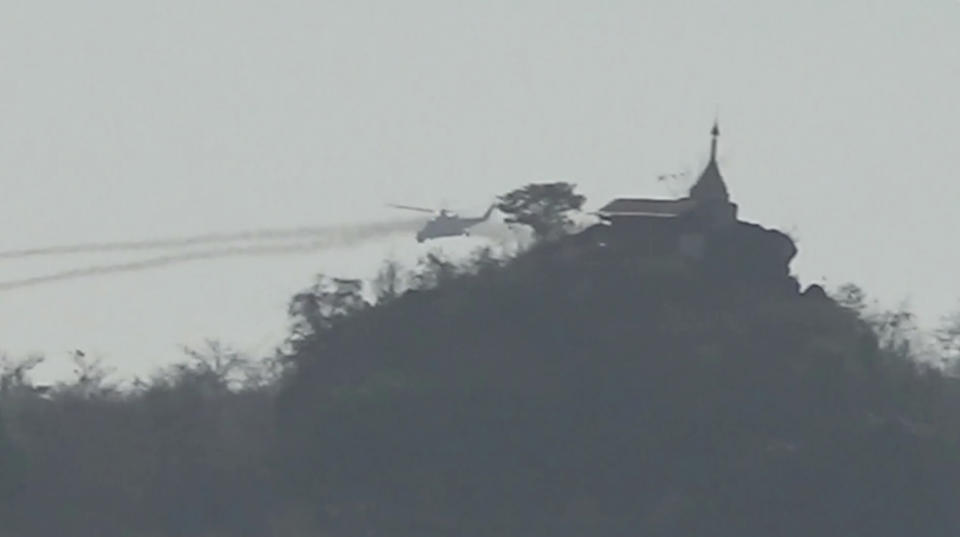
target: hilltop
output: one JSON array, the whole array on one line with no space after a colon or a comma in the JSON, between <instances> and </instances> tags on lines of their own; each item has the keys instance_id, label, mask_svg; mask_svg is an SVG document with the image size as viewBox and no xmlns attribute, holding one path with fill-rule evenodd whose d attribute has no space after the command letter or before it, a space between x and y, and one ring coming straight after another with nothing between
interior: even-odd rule
<instances>
[{"instance_id":1,"label":"hilltop","mask_svg":"<svg viewBox=\"0 0 960 537\"><path fill-rule=\"evenodd\" d=\"M637 256L629 238L604 225L538 247L503 265L484 258L464 274L442 264L433 268L432 285L355 313L299 348L299 374L285 392L281 407L292 452L287 453L302 494L326 498L325 526L346 535L369 531L392 535L945 535L960 527L953 504L960 470L956 422L957 385L881 344L866 321L816 288L801 292L788 267L796 246L781 232L741 222L712 237L713 253L695 261L678 253Z\"/></svg>"}]
</instances>

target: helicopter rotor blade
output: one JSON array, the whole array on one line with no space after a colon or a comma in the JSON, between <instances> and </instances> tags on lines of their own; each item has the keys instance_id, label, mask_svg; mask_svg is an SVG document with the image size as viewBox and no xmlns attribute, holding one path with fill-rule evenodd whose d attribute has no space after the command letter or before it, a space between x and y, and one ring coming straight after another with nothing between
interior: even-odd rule
<instances>
[{"instance_id":1,"label":"helicopter rotor blade","mask_svg":"<svg viewBox=\"0 0 960 537\"><path fill-rule=\"evenodd\" d=\"M438 212L435 210L421 207L402 205L392 204L388 204L388 206L395 208L413 211L428 213L432 214Z\"/></svg>"}]
</instances>

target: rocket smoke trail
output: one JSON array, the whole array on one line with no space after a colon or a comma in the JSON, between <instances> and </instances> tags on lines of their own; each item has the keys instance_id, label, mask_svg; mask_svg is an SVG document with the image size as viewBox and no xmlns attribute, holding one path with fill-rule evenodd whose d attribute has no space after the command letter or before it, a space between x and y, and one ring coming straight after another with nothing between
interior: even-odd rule
<instances>
[{"instance_id":1,"label":"rocket smoke trail","mask_svg":"<svg viewBox=\"0 0 960 537\"><path fill-rule=\"evenodd\" d=\"M374 236L395 231L412 230L414 226L422 225L423 219L385 222L375 224L344 226L323 226L250 230L230 233L214 233L184 237L147 240L84 243L72 245L63 245L35 248L0 251L0 260L64 254L93 253L161 249L243 241L267 241L281 239L357 234Z\"/></svg>"},{"instance_id":2,"label":"rocket smoke trail","mask_svg":"<svg viewBox=\"0 0 960 537\"><path fill-rule=\"evenodd\" d=\"M402 223L385 223L362 226L353 226L327 229L328 236L306 241L276 245L250 246L233 246L159 256L123 263L91 266L22 279L0 281L0 292L25 287L78 278L125 272L133 272L193 261L230 257L263 256L304 253L351 245L364 241L397 233L408 231L414 222L406 221Z\"/></svg>"}]
</instances>

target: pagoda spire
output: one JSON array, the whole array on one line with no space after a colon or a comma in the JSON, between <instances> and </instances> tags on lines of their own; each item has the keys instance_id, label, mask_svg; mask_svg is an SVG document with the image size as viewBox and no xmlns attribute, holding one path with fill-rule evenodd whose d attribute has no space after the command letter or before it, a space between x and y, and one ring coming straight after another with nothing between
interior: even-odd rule
<instances>
[{"instance_id":1,"label":"pagoda spire","mask_svg":"<svg viewBox=\"0 0 960 537\"><path fill-rule=\"evenodd\" d=\"M712 138L711 149L711 155L710 159L713 163L716 161L719 132L718 120L715 120L713 127L711 131Z\"/></svg>"},{"instance_id":2,"label":"pagoda spire","mask_svg":"<svg viewBox=\"0 0 960 537\"><path fill-rule=\"evenodd\" d=\"M719 132L719 127L718 122L716 119L710 132L712 137L710 160L695 185L691 188L689 196L694 199L702 201L716 200L729 201L729 196L726 186L722 178L717 161L717 151Z\"/></svg>"}]
</instances>

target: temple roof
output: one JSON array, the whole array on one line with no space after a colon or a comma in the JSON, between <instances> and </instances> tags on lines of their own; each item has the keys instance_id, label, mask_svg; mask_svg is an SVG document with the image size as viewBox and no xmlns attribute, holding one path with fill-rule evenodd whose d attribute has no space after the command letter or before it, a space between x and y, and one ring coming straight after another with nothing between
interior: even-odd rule
<instances>
[{"instance_id":1,"label":"temple roof","mask_svg":"<svg viewBox=\"0 0 960 537\"><path fill-rule=\"evenodd\" d=\"M690 199L670 200L643 199L633 198L618 198L601 207L598 212L607 216L634 216L657 217L675 217L686 213L695 207L696 202Z\"/></svg>"}]
</instances>

